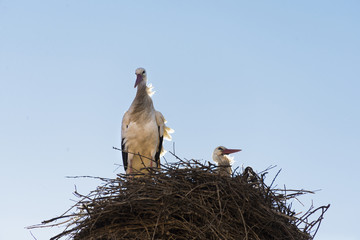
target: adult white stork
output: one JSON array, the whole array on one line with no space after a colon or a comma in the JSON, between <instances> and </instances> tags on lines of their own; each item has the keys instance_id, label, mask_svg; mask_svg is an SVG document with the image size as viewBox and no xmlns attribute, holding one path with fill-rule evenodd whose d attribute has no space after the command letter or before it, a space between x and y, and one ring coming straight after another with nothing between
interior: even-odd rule
<instances>
[{"instance_id":1,"label":"adult white stork","mask_svg":"<svg viewBox=\"0 0 360 240\"><path fill-rule=\"evenodd\" d=\"M162 143L164 138L168 140L172 140L170 134L173 130L165 126L166 121L162 114L155 110L151 97L153 93L151 85L147 87L147 76L144 68L138 68L135 72L136 76L135 89L137 86L137 93L128 111L124 114L122 122L121 137L123 164L127 174L147 173L148 171L144 167L160 167L160 157L164 152Z\"/></svg>"},{"instance_id":2,"label":"adult white stork","mask_svg":"<svg viewBox=\"0 0 360 240\"><path fill-rule=\"evenodd\" d=\"M218 169L218 173L223 176L231 176L232 172L232 170L231 166L233 162L233 157L229 156L229 154L241 151L241 149L229 149L223 146L220 146L214 149L212 157L214 162L216 162L219 168Z\"/></svg>"}]
</instances>

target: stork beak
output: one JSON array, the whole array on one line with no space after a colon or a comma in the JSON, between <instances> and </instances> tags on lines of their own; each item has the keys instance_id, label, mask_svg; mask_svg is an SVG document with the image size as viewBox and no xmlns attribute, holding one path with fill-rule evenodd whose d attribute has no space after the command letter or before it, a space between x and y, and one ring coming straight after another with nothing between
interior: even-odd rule
<instances>
[{"instance_id":1,"label":"stork beak","mask_svg":"<svg viewBox=\"0 0 360 240\"><path fill-rule=\"evenodd\" d=\"M241 149L225 149L224 151L223 149L223 154L227 155L233 153L241 151Z\"/></svg>"},{"instance_id":2,"label":"stork beak","mask_svg":"<svg viewBox=\"0 0 360 240\"><path fill-rule=\"evenodd\" d=\"M143 80L143 76L141 74L137 74L136 82L135 83L134 88L136 88L139 83Z\"/></svg>"}]
</instances>

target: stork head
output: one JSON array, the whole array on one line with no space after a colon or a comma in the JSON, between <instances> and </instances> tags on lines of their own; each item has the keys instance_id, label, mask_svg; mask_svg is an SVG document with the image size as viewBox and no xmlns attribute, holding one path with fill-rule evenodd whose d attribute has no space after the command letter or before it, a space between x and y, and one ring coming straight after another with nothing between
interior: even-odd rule
<instances>
[{"instance_id":1,"label":"stork head","mask_svg":"<svg viewBox=\"0 0 360 240\"><path fill-rule=\"evenodd\" d=\"M224 164L224 161L227 161L227 155L229 155L229 154L241 151L241 149L229 149L223 146L218 146L220 147L215 148L212 156L214 161L218 164Z\"/></svg>"},{"instance_id":2,"label":"stork head","mask_svg":"<svg viewBox=\"0 0 360 240\"><path fill-rule=\"evenodd\" d=\"M144 81L145 83L147 79L146 76L146 72L144 68L137 68L135 72L136 76L137 76L136 81L134 87L135 88L142 82Z\"/></svg>"}]
</instances>

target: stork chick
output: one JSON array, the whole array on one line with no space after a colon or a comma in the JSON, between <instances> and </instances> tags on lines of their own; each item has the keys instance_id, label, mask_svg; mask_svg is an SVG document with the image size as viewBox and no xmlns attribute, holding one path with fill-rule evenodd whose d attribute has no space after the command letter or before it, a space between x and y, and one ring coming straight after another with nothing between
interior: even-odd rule
<instances>
[{"instance_id":1,"label":"stork chick","mask_svg":"<svg viewBox=\"0 0 360 240\"><path fill-rule=\"evenodd\" d=\"M151 96L153 92L151 91L152 87L147 87L147 79L146 70L143 68L139 68L135 70L136 78L134 88L137 88L137 93L129 109L123 116L121 133L122 143L122 153L124 168L127 174L148 173L147 167L160 167L160 157L164 152L162 144L163 144L163 139L171 140L170 134L174 131L165 125L166 121L162 114L155 110Z\"/></svg>"},{"instance_id":2,"label":"stork chick","mask_svg":"<svg viewBox=\"0 0 360 240\"><path fill-rule=\"evenodd\" d=\"M223 146L218 146L220 147L215 148L212 157L214 162L216 162L219 168L218 167L218 171L219 175L224 176L231 176L232 172L232 170L231 166L233 162L233 157L229 156L229 154L241 151L241 149L227 149L227 148Z\"/></svg>"}]
</instances>

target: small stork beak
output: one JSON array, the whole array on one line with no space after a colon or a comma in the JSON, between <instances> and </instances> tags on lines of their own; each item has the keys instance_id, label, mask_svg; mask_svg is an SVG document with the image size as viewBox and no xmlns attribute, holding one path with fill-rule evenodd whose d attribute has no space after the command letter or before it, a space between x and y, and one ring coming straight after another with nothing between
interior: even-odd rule
<instances>
[{"instance_id":1,"label":"small stork beak","mask_svg":"<svg viewBox=\"0 0 360 240\"><path fill-rule=\"evenodd\" d=\"M134 88L136 88L139 83L143 80L143 76L141 74L137 74L136 82L135 83Z\"/></svg>"},{"instance_id":2,"label":"small stork beak","mask_svg":"<svg viewBox=\"0 0 360 240\"><path fill-rule=\"evenodd\" d=\"M227 155L233 153L241 151L241 149L225 149L224 151L223 149L223 154Z\"/></svg>"}]
</instances>

